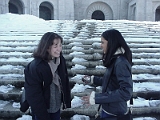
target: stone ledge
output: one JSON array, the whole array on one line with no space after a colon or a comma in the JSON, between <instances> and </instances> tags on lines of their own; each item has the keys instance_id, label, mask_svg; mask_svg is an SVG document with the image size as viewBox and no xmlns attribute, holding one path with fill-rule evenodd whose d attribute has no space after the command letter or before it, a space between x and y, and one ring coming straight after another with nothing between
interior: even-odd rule
<instances>
[{"instance_id":1,"label":"stone ledge","mask_svg":"<svg viewBox=\"0 0 160 120\"><path fill-rule=\"evenodd\" d=\"M4 79L6 80L0 79L0 85L6 85L10 84L16 87L20 88L24 86L24 77L23 79L13 80L8 80Z\"/></svg>"},{"instance_id":2,"label":"stone ledge","mask_svg":"<svg viewBox=\"0 0 160 120\"><path fill-rule=\"evenodd\" d=\"M91 117L92 118L94 117L97 111L98 105L86 106L88 105L84 106L83 106L75 108L69 108L64 110L63 109L61 114L62 118L69 118L76 114L82 115L86 115ZM5 109L0 109L0 118L4 118L2 119L8 118L12 119L13 118L17 118L25 114L29 114L30 115L29 109L26 113L22 113L19 109L20 108L13 108L11 103L10 103L8 104L3 108ZM146 116L152 116L153 114L155 115L159 115L160 113L160 108L158 107L143 107L139 108L132 108L133 110L132 112L133 116L139 116L143 115L143 117Z\"/></svg>"},{"instance_id":3,"label":"stone ledge","mask_svg":"<svg viewBox=\"0 0 160 120\"><path fill-rule=\"evenodd\" d=\"M16 87L20 88L24 86L24 77L22 78L17 78L16 80L14 79L2 79L1 77L0 81L0 85L6 85L10 84ZM148 82L152 82L159 83L160 82L160 78L155 79L157 78L150 78L148 79L133 79L133 82L137 83ZM69 80L72 85L78 83L78 84L82 84L84 83L80 80L76 80L76 79L69 78Z\"/></svg>"},{"instance_id":4,"label":"stone ledge","mask_svg":"<svg viewBox=\"0 0 160 120\"><path fill-rule=\"evenodd\" d=\"M0 109L0 118L17 118L23 115L24 113L23 113L18 109L20 108L16 108L12 107L12 103L8 103L7 105L2 108L4 109ZM29 112L28 110L25 114L28 114Z\"/></svg>"},{"instance_id":5,"label":"stone ledge","mask_svg":"<svg viewBox=\"0 0 160 120\"><path fill-rule=\"evenodd\" d=\"M3 100L7 101L12 100L16 101L14 102L19 102L22 94L22 89L20 88L12 88L14 89L6 93L0 92L0 99ZM143 98L147 100L160 100L160 91L136 91L138 92L133 92L133 98L135 98L139 97ZM94 87L90 88L89 88L84 91L86 92L72 92L71 95L73 100L74 96L76 96L80 97L90 95L90 94L93 90L97 92L100 92L100 89L97 89Z\"/></svg>"}]
</instances>

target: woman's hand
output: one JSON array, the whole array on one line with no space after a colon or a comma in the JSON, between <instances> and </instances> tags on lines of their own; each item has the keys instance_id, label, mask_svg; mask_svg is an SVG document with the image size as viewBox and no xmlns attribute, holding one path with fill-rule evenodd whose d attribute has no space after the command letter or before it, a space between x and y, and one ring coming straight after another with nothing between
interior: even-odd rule
<instances>
[{"instance_id":1,"label":"woman's hand","mask_svg":"<svg viewBox=\"0 0 160 120\"><path fill-rule=\"evenodd\" d=\"M86 76L82 77L82 81L86 84L92 83L91 82L91 76L85 75Z\"/></svg>"},{"instance_id":2,"label":"woman's hand","mask_svg":"<svg viewBox=\"0 0 160 120\"><path fill-rule=\"evenodd\" d=\"M80 98L82 99L84 104L89 105L90 103L89 102L90 96L84 96Z\"/></svg>"},{"instance_id":3,"label":"woman's hand","mask_svg":"<svg viewBox=\"0 0 160 120\"><path fill-rule=\"evenodd\" d=\"M95 103L95 91L92 91L90 95L81 97L81 98L84 102L84 104L89 105L94 105Z\"/></svg>"}]
</instances>

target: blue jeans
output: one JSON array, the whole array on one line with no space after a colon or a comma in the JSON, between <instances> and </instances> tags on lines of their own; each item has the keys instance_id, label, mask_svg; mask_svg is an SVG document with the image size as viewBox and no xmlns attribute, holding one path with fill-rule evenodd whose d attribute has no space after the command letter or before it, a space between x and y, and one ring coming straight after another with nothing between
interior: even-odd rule
<instances>
[{"instance_id":1,"label":"blue jeans","mask_svg":"<svg viewBox=\"0 0 160 120\"><path fill-rule=\"evenodd\" d=\"M115 117L106 113L102 110L101 112L101 116L100 114L101 118L110 118Z\"/></svg>"},{"instance_id":2,"label":"blue jeans","mask_svg":"<svg viewBox=\"0 0 160 120\"><path fill-rule=\"evenodd\" d=\"M101 115L100 119L101 117L101 120L117 120L117 117L115 116L110 115L106 113L102 110L101 113L100 117Z\"/></svg>"},{"instance_id":3,"label":"blue jeans","mask_svg":"<svg viewBox=\"0 0 160 120\"><path fill-rule=\"evenodd\" d=\"M55 113L49 113L50 115L51 120L60 120L60 110L59 110ZM35 120L38 120L36 117L35 115Z\"/></svg>"}]
</instances>

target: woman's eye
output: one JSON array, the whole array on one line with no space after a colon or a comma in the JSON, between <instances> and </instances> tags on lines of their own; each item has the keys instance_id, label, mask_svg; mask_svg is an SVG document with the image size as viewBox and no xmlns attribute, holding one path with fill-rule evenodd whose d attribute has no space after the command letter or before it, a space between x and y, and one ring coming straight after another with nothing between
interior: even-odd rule
<instances>
[{"instance_id":1,"label":"woman's eye","mask_svg":"<svg viewBox=\"0 0 160 120\"><path fill-rule=\"evenodd\" d=\"M58 46L54 44L53 47L56 48Z\"/></svg>"}]
</instances>

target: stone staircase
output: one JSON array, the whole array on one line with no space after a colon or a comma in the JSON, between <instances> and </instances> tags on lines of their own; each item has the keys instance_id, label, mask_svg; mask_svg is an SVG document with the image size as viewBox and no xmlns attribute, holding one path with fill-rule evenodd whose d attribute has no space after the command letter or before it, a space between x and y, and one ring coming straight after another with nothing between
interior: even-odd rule
<instances>
[{"instance_id":1,"label":"stone staircase","mask_svg":"<svg viewBox=\"0 0 160 120\"><path fill-rule=\"evenodd\" d=\"M25 114L29 114L29 110L25 113L20 112L18 105L21 95L24 82L24 76L23 71L25 66L32 60L31 55L36 46L40 39L43 34L48 31L53 31L59 34L64 37L63 49L63 53L65 58L66 58L70 82L72 90L75 84L83 84L80 78L75 76L82 75L103 75L105 69L102 67L97 68L97 66L102 66L101 58L102 52L100 48L100 36L102 32L108 29L112 28L117 29L122 33L131 49L133 53L133 61L134 65L132 69L133 76L134 86L141 84L143 89L143 84L148 83L158 85L160 84L160 69L156 69L160 67L160 24L155 22L142 22L122 20L117 20L113 21L109 20L103 21L86 20L78 21L51 21L47 21L44 23L50 27L45 28L40 25L37 28L36 25L31 28L25 29L20 29L8 26L8 28L4 28L4 27L0 29L0 87L5 86L13 89L5 93L0 91L0 103L6 103L6 105L2 107L0 105L0 119L5 120L15 120ZM65 110L62 111L62 119L68 119L76 114L80 114L87 115L91 118L96 114L97 105L89 106L84 105L82 106ZM141 107L133 106L133 117L154 117L160 120L160 104L157 104L157 106L143 106ZM143 98L147 101L154 100L160 101L160 91L153 90L147 89L148 90L141 89L143 90L135 90L133 96L135 101L139 97ZM80 97L89 94L92 89L99 90L93 87L88 89L83 92L72 92L72 98L76 96ZM151 75L148 77L141 78L140 75ZM86 68L77 69L78 65ZM81 59L87 60L82 62Z\"/></svg>"}]
</instances>

